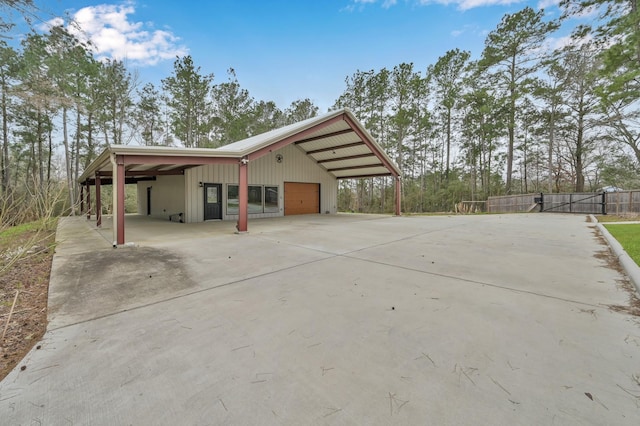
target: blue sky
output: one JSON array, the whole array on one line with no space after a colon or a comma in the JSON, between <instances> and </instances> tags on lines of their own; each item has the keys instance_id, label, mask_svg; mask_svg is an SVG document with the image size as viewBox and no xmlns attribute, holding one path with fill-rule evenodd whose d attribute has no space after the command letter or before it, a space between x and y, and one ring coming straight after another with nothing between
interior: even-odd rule
<instances>
[{"instance_id":1,"label":"blue sky","mask_svg":"<svg viewBox=\"0 0 640 426\"><path fill-rule=\"evenodd\" d=\"M272 100L283 109L296 99L311 98L324 112L345 89L344 78L358 70L390 68L402 62L413 62L416 70L424 71L449 49L458 48L471 51L474 59L481 54L486 34L495 28L505 13L513 13L528 5L536 9L544 7L550 16L557 16L556 0L517 1L513 0L215 0L204 1L148 0L124 1L64 0L35 1L45 21L61 22L54 17L72 17L82 24L85 35L93 39L98 49L97 56L125 59L130 68L137 69L140 83L150 82L159 85L160 79L170 75L175 57L190 54L203 73L215 73L215 82L227 81L226 69L235 68L240 83L256 100ZM569 30L555 35L551 43L562 43Z\"/></svg>"}]
</instances>

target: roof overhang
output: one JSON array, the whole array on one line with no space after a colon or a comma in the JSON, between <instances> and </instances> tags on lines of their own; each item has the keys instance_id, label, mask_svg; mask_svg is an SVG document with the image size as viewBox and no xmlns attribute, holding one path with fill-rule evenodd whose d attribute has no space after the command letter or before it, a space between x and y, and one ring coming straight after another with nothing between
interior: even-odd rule
<instances>
[{"instance_id":1,"label":"roof overhang","mask_svg":"<svg viewBox=\"0 0 640 426\"><path fill-rule=\"evenodd\" d=\"M94 184L96 176L108 178L112 176L116 158L123 162L128 183L163 175L181 175L186 168L210 164L237 164L241 161L252 161L286 146L293 144L326 171L338 179L390 176L400 177L399 169L362 125L348 109L341 109L249 138L217 149L114 145L104 150L89 166L79 178L81 184Z\"/></svg>"}]
</instances>

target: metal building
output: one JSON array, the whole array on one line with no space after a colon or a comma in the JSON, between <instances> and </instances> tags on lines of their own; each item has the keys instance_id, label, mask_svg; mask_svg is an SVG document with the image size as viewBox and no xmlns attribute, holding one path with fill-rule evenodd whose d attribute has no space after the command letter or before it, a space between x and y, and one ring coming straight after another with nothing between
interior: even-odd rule
<instances>
[{"instance_id":1,"label":"metal building","mask_svg":"<svg viewBox=\"0 0 640 426\"><path fill-rule=\"evenodd\" d=\"M400 215L400 170L348 109L341 109L252 137L215 149L144 146L112 146L106 149L89 165L80 178L82 206L88 217L95 210L97 225L101 225L101 185L113 184L113 219L114 245L125 244L124 184L137 184L139 214L191 222L211 220L237 220L237 232L247 232L249 219L299 214L337 213L338 179L344 179L389 176L395 177L395 213ZM92 209L89 188L95 184L96 200Z\"/></svg>"}]
</instances>

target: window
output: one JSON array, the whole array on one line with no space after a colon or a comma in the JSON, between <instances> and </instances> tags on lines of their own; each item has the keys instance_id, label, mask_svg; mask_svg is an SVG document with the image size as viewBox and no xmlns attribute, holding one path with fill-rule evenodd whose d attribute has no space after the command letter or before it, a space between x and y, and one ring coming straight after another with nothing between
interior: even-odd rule
<instances>
[{"instance_id":1,"label":"window","mask_svg":"<svg viewBox=\"0 0 640 426\"><path fill-rule=\"evenodd\" d=\"M227 214L230 215L239 214L239 202L238 189L238 185L227 185Z\"/></svg>"},{"instance_id":2,"label":"window","mask_svg":"<svg viewBox=\"0 0 640 426\"><path fill-rule=\"evenodd\" d=\"M279 211L278 198L278 186L265 186L264 203L264 213L274 213Z\"/></svg>"},{"instance_id":3,"label":"window","mask_svg":"<svg viewBox=\"0 0 640 426\"><path fill-rule=\"evenodd\" d=\"M252 214L261 213L263 212L262 197L262 186L250 185L248 188L248 213Z\"/></svg>"},{"instance_id":4,"label":"window","mask_svg":"<svg viewBox=\"0 0 640 426\"><path fill-rule=\"evenodd\" d=\"M278 196L278 186L249 185L248 190L248 214L274 213L279 211ZM235 215L239 214L239 202L238 185L230 183L227 187L227 215Z\"/></svg>"}]
</instances>

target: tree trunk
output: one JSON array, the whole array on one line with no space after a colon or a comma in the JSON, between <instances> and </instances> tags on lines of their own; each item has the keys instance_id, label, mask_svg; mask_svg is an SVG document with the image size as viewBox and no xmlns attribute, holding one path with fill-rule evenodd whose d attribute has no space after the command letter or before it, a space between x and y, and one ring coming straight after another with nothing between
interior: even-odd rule
<instances>
[{"instance_id":1,"label":"tree trunk","mask_svg":"<svg viewBox=\"0 0 640 426\"><path fill-rule=\"evenodd\" d=\"M553 150L555 146L556 142L556 105L552 105L551 110L551 115L549 118L549 157L547 160L547 166L549 170L548 188L550 193L554 192L553 191Z\"/></svg>"},{"instance_id":2,"label":"tree trunk","mask_svg":"<svg viewBox=\"0 0 640 426\"><path fill-rule=\"evenodd\" d=\"M6 196L10 189L10 180L9 157L8 121L7 102L4 84L3 83L2 98L1 96L2 118L2 134L3 138L2 143L2 152L1 159L2 175L1 179L2 191L2 195Z\"/></svg>"},{"instance_id":3,"label":"tree trunk","mask_svg":"<svg viewBox=\"0 0 640 426\"><path fill-rule=\"evenodd\" d=\"M450 158L451 136L451 110L449 107L447 110L447 120L446 127L447 125L446 134L446 160L445 177L445 181L449 181L450 165Z\"/></svg>"},{"instance_id":4,"label":"tree trunk","mask_svg":"<svg viewBox=\"0 0 640 426\"><path fill-rule=\"evenodd\" d=\"M506 194L511 194L512 190L512 184L513 164L514 152L515 126L516 91L516 80L515 75L516 59L513 55L511 65L509 95L510 93L510 104L508 122L508 141L507 164L506 189Z\"/></svg>"},{"instance_id":5,"label":"tree trunk","mask_svg":"<svg viewBox=\"0 0 640 426\"><path fill-rule=\"evenodd\" d=\"M87 138L87 154L85 158L84 168L86 169L93 160L94 149L93 144L93 121L92 123L93 113L88 111L87 120L87 127L88 131Z\"/></svg>"},{"instance_id":6,"label":"tree trunk","mask_svg":"<svg viewBox=\"0 0 640 426\"><path fill-rule=\"evenodd\" d=\"M583 157L583 118L579 116L578 130L576 144L575 156L576 178L575 192L584 192L584 183L585 179L584 177L582 155Z\"/></svg>"},{"instance_id":7,"label":"tree trunk","mask_svg":"<svg viewBox=\"0 0 640 426\"><path fill-rule=\"evenodd\" d=\"M53 147L52 136L53 130L52 126L49 126L48 137L48 148L47 169L47 179L46 183L48 188L50 182L51 176L52 157L53 153Z\"/></svg>"},{"instance_id":8,"label":"tree trunk","mask_svg":"<svg viewBox=\"0 0 640 426\"><path fill-rule=\"evenodd\" d=\"M75 206L74 187L73 180L71 174L71 162L69 144L68 135L67 112L66 107L63 107L63 112L62 116L63 124L63 141L65 154L65 158L67 181L68 189L69 193L70 207L70 212L71 216L75 216Z\"/></svg>"},{"instance_id":9,"label":"tree trunk","mask_svg":"<svg viewBox=\"0 0 640 426\"><path fill-rule=\"evenodd\" d=\"M74 152L74 169L72 174L73 178L73 182L77 182L79 175L80 154L81 132L81 118L80 107L76 106L77 110L76 111L76 134ZM75 184L73 188L77 188Z\"/></svg>"},{"instance_id":10,"label":"tree trunk","mask_svg":"<svg viewBox=\"0 0 640 426\"><path fill-rule=\"evenodd\" d=\"M523 170L524 190L524 194L528 193L528 177L527 179L528 171L528 163L527 165L528 158L527 154L526 141L525 144L523 163Z\"/></svg>"},{"instance_id":11,"label":"tree trunk","mask_svg":"<svg viewBox=\"0 0 640 426\"><path fill-rule=\"evenodd\" d=\"M43 120L41 111L38 109L37 118L37 159L36 164L38 177L39 181L37 183L38 187L42 185L44 180L43 160L43 133L42 124Z\"/></svg>"}]
</instances>

